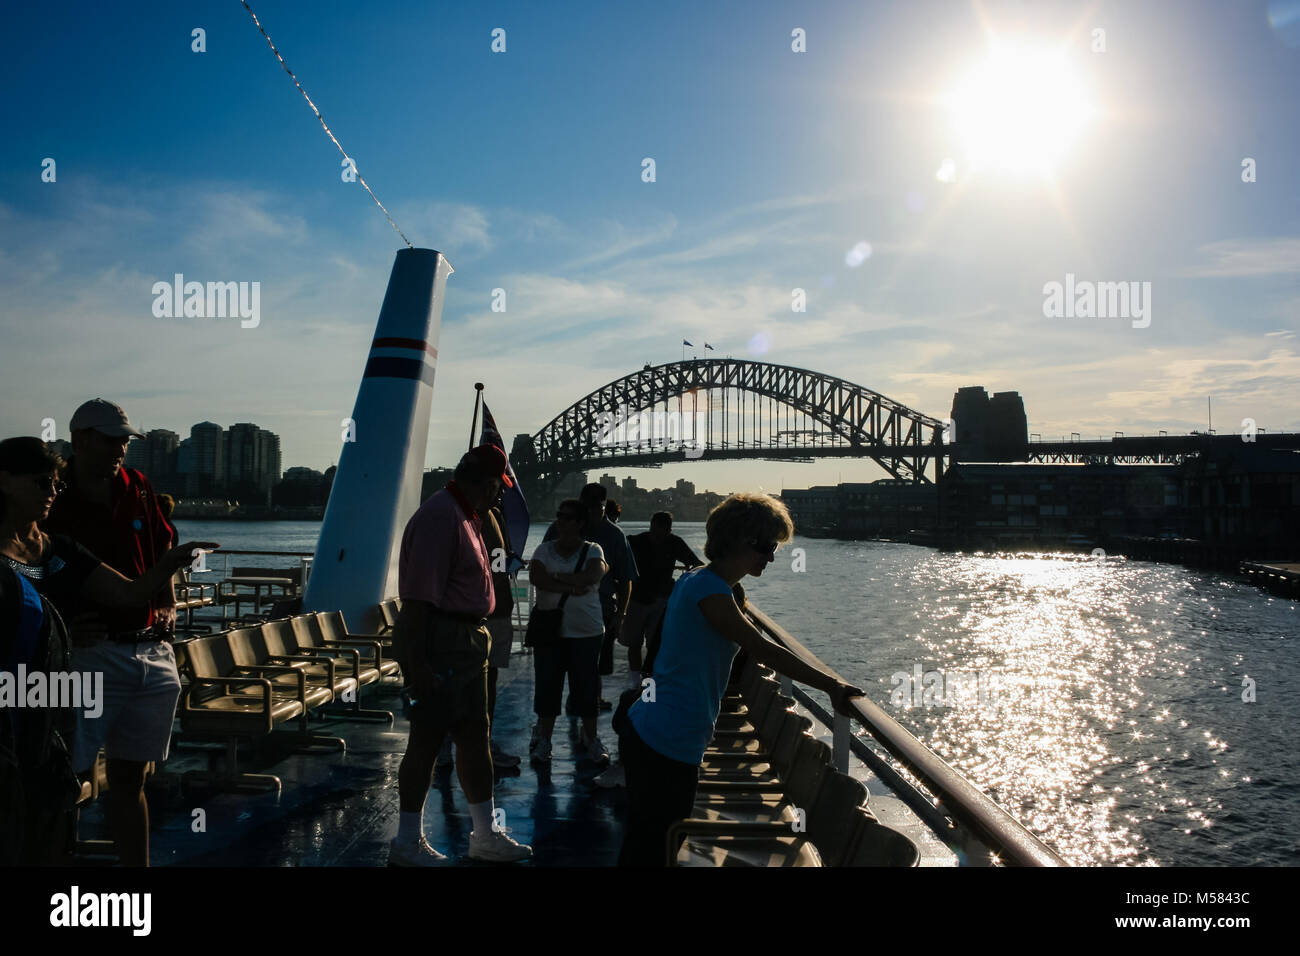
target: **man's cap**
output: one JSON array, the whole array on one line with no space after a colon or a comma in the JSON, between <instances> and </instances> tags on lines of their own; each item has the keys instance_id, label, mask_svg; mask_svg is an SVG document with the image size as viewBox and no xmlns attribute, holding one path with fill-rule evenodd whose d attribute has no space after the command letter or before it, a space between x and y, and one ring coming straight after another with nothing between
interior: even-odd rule
<instances>
[{"instance_id":1,"label":"man's cap","mask_svg":"<svg viewBox=\"0 0 1300 956\"><path fill-rule=\"evenodd\" d=\"M505 454L499 447L489 444L484 444L470 450L465 457L474 460L486 477L499 478L506 487L513 487L513 483L507 473L507 458Z\"/></svg>"},{"instance_id":2,"label":"man's cap","mask_svg":"<svg viewBox=\"0 0 1300 956\"><path fill-rule=\"evenodd\" d=\"M96 398L82 404L74 413L70 422L70 431L74 432L86 429L91 429L112 437L119 437L131 436L141 438L145 437L130 424L126 415L120 406L101 398Z\"/></svg>"}]
</instances>

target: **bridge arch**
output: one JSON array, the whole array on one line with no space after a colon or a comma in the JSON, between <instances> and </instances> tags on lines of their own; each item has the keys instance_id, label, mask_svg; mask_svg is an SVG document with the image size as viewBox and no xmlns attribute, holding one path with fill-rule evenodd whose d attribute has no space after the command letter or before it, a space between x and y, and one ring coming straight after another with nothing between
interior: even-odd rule
<instances>
[{"instance_id":1,"label":"bridge arch","mask_svg":"<svg viewBox=\"0 0 1300 956\"><path fill-rule=\"evenodd\" d=\"M605 466L648 467L671 461L770 458L805 460L820 457L870 457L894 478L927 483L926 463L936 458L936 475L942 468L942 422L864 387L824 373L771 363L729 358L696 359L643 368L604 385L571 404L526 441L516 441L511 461L523 479L551 487L566 474ZM610 441L610 415L673 408L674 400L680 412L694 411L704 427L704 441L694 448L663 440ZM770 410L780 405L785 419L813 423L804 429L777 429ZM745 435L745 400L750 401L758 417L750 418L751 435ZM761 407L766 400L769 409L765 439ZM739 437L728 428L729 416L740 425ZM728 405L729 394L739 397L740 409ZM701 395L707 412L702 421L698 417Z\"/></svg>"}]
</instances>

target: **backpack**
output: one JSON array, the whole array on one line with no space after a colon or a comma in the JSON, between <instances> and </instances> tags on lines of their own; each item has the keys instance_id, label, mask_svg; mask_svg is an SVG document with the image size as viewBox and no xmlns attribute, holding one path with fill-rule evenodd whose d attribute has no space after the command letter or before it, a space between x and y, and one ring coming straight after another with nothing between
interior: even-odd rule
<instances>
[{"instance_id":1,"label":"backpack","mask_svg":"<svg viewBox=\"0 0 1300 956\"><path fill-rule=\"evenodd\" d=\"M75 727L75 716L70 710L51 708L28 710L16 707L0 709L0 865L43 862L64 821L64 815L74 807L81 789L67 744ZM18 662L26 663L29 671L67 671L70 666L69 639L60 615L24 576L0 562L0 668L16 676Z\"/></svg>"}]
</instances>

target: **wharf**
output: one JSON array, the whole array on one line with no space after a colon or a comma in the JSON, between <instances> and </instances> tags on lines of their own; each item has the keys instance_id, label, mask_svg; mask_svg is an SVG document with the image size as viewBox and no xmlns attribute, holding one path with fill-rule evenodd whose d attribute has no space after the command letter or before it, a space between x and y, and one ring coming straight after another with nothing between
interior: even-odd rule
<instances>
[{"instance_id":1,"label":"wharf","mask_svg":"<svg viewBox=\"0 0 1300 956\"><path fill-rule=\"evenodd\" d=\"M1240 565L1241 572L1247 575L1254 584L1281 596L1300 598L1300 562L1251 562L1243 561Z\"/></svg>"}]
</instances>

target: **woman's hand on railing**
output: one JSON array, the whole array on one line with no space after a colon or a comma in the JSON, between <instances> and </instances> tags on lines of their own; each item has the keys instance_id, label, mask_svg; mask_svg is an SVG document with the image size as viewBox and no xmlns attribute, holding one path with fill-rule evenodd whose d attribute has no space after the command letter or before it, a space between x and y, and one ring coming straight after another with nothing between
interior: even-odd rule
<instances>
[{"instance_id":1,"label":"woman's hand on railing","mask_svg":"<svg viewBox=\"0 0 1300 956\"><path fill-rule=\"evenodd\" d=\"M849 703L851 698L865 696L864 691L854 685L841 681L831 690L830 695L833 706L837 712L848 716L853 714Z\"/></svg>"}]
</instances>

